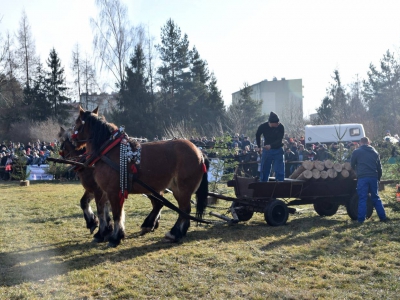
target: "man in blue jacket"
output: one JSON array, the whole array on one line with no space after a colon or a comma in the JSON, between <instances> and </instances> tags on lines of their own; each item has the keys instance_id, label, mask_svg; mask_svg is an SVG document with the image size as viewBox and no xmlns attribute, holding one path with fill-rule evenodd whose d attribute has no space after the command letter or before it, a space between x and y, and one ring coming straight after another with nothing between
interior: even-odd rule
<instances>
[{"instance_id":1,"label":"man in blue jacket","mask_svg":"<svg viewBox=\"0 0 400 300\"><path fill-rule=\"evenodd\" d=\"M282 140L284 136L284 127L279 121L278 115L271 111L268 121L260 125L256 133L256 140L258 148L262 151L261 164L260 181L268 181L271 169L272 163L274 164L274 168L276 181L284 181L285 172L284 155L283 145ZM261 135L265 136L264 137L264 145L261 145Z\"/></svg>"},{"instance_id":2,"label":"man in blue jacket","mask_svg":"<svg viewBox=\"0 0 400 300\"><path fill-rule=\"evenodd\" d=\"M354 170L356 170L358 182L357 183L357 192L359 197L358 210L358 222L363 223L366 217L368 193L370 193L372 202L379 217L380 221L385 222L388 220L381 200L378 194L378 184L382 175L382 169L379 154L370 144L369 138L363 137L360 141L360 147L352 152L351 165Z\"/></svg>"}]
</instances>

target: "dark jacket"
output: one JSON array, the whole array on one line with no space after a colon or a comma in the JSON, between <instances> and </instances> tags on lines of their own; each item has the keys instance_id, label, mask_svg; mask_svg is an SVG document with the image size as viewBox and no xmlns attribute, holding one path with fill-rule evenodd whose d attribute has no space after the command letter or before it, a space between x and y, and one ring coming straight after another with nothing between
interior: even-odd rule
<instances>
[{"instance_id":1,"label":"dark jacket","mask_svg":"<svg viewBox=\"0 0 400 300\"><path fill-rule=\"evenodd\" d=\"M283 145L282 141L284 136L284 127L281 123L276 127L271 127L269 126L269 122L265 122L259 126L257 131L256 134L256 139L257 145L260 149L261 145L260 146L261 141L261 135L265 136L264 137L264 146L267 145L271 145L271 149L278 149L282 147Z\"/></svg>"},{"instance_id":2,"label":"dark jacket","mask_svg":"<svg viewBox=\"0 0 400 300\"><path fill-rule=\"evenodd\" d=\"M382 174L382 169L379 155L377 151L373 147L369 145L362 145L357 149L353 151L351 159L351 165L354 170L356 170L357 176L359 178L372 177L376 178L380 181Z\"/></svg>"}]
</instances>

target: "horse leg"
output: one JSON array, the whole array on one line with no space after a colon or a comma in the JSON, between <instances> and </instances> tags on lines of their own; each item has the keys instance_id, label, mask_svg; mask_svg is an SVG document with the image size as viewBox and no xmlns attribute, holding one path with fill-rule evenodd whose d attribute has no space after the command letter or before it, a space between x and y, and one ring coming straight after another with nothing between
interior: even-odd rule
<instances>
[{"instance_id":1,"label":"horse leg","mask_svg":"<svg viewBox=\"0 0 400 300\"><path fill-rule=\"evenodd\" d=\"M141 231L140 235L143 235L149 232L153 231L158 228L161 215L161 210L163 206L163 204L158 201L153 195L149 195L148 197L151 201L153 208L152 210L145 220L141 226Z\"/></svg>"},{"instance_id":2,"label":"horse leg","mask_svg":"<svg viewBox=\"0 0 400 300\"><path fill-rule=\"evenodd\" d=\"M114 228L113 232L109 238L108 241L109 241L108 246L112 247L116 247L120 244L121 240L125 238L125 230L124 225L125 221L124 204L120 205L120 200L118 196L115 192L111 192L107 194L111 205L114 223Z\"/></svg>"},{"instance_id":3,"label":"horse leg","mask_svg":"<svg viewBox=\"0 0 400 300\"><path fill-rule=\"evenodd\" d=\"M83 211L84 216L86 223L86 227L90 230L91 235L97 226L98 227L99 222L96 216L93 212L89 203L93 198L93 194L87 191L86 190L84 194L81 198L80 203L81 208Z\"/></svg>"},{"instance_id":4,"label":"horse leg","mask_svg":"<svg viewBox=\"0 0 400 300\"><path fill-rule=\"evenodd\" d=\"M97 242L102 242L106 241L108 236L112 231L112 224L110 224L110 219L109 214L108 203L107 194L99 190L98 189L95 193L96 204L97 206L97 211L100 222L99 228L97 232L94 236L94 241Z\"/></svg>"},{"instance_id":5,"label":"horse leg","mask_svg":"<svg viewBox=\"0 0 400 300\"><path fill-rule=\"evenodd\" d=\"M186 235L187 231L190 226L190 220L180 215L179 216L176 222L170 231L165 234L165 239L170 242L177 242L183 237ZM181 192L179 196L174 190L174 196L178 202L180 210L188 214L190 214L191 210L191 205L190 201L191 193L185 195Z\"/></svg>"}]
</instances>

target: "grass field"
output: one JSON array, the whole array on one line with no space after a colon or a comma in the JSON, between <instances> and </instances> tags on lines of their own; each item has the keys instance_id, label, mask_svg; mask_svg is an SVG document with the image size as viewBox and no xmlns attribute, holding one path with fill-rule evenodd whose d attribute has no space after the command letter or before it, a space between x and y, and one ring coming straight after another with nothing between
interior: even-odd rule
<instances>
[{"instance_id":1,"label":"grass field","mask_svg":"<svg viewBox=\"0 0 400 300\"><path fill-rule=\"evenodd\" d=\"M266 224L262 214L257 214L248 222L231 226L221 223L197 227L193 223L182 243L170 244L163 242L163 237L176 221L177 214L169 209L164 209L159 229L142 237L138 235L140 226L150 210L150 202L142 196L130 196L126 203L126 229L127 237L118 248L107 248L106 244L93 244L78 203L84 189L78 184L34 184L26 188L12 184L0 184L0 299L378 299L399 299L400 283L400 206L395 200L394 188L388 188L381 195L387 206L386 210L392 221L388 223L380 223L374 211L372 218L360 226L348 217L343 207L332 217L320 218L310 206L299 206L298 213L290 216L286 226L271 227ZM230 203L223 201L217 204L220 210L212 209L223 214Z\"/></svg>"}]
</instances>

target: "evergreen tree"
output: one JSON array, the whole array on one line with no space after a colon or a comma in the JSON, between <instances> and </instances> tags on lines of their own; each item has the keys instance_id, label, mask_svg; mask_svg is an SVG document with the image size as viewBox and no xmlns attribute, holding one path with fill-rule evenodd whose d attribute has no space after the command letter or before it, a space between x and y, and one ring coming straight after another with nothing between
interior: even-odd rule
<instances>
[{"instance_id":1,"label":"evergreen tree","mask_svg":"<svg viewBox=\"0 0 400 300\"><path fill-rule=\"evenodd\" d=\"M339 71L335 69L333 77L334 82L330 84L330 86L327 90L327 96L323 100L320 107L317 109L318 117L318 123L321 124L344 123L349 122L349 99L344 87L342 86L340 78Z\"/></svg>"},{"instance_id":2,"label":"evergreen tree","mask_svg":"<svg viewBox=\"0 0 400 300\"><path fill-rule=\"evenodd\" d=\"M33 121L46 121L51 116L52 112L51 104L48 100L47 95L47 89L45 79L45 73L40 62L36 71L36 78L33 79L33 84L24 88L24 101L27 106L26 112L27 118Z\"/></svg>"},{"instance_id":3,"label":"evergreen tree","mask_svg":"<svg viewBox=\"0 0 400 300\"><path fill-rule=\"evenodd\" d=\"M155 118L155 113L153 110L153 99L148 82L146 67L146 61L142 47L140 44L135 47L134 55L130 58L130 66L126 68L126 78L124 84L124 89L120 89L120 97L123 110L114 113L112 118L124 124L127 132L136 136L149 137L153 136L157 134L157 127L158 123Z\"/></svg>"},{"instance_id":4,"label":"evergreen tree","mask_svg":"<svg viewBox=\"0 0 400 300\"><path fill-rule=\"evenodd\" d=\"M50 70L45 78L48 99L51 104L52 114L59 122L64 122L68 114L66 105L66 102L71 100L66 96L67 88L65 85L64 69L61 65L61 63L57 53L53 47L50 53L47 63Z\"/></svg>"},{"instance_id":5,"label":"evergreen tree","mask_svg":"<svg viewBox=\"0 0 400 300\"><path fill-rule=\"evenodd\" d=\"M387 51L380 62L380 71L371 63L368 72L368 79L364 83L364 88L363 95L368 106L369 112L376 124L380 124L382 133L386 129L397 131L400 121L400 112L399 108L400 102L400 66L398 61L394 58L394 54Z\"/></svg>"},{"instance_id":6,"label":"evergreen tree","mask_svg":"<svg viewBox=\"0 0 400 300\"><path fill-rule=\"evenodd\" d=\"M161 34L161 45L158 45L157 48L160 54L160 58L162 62L157 72L159 76L158 81L159 86L164 106L167 110L172 111L177 107L177 101L175 97L178 91L182 91L182 83L187 77L186 71L185 69L189 67L189 53L188 48L189 44L187 35L182 36L180 28L176 25L172 19L169 19L166 24L162 29Z\"/></svg>"},{"instance_id":7,"label":"evergreen tree","mask_svg":"<svg viewBox=\"0 0 400 300\"><path fill-rule=\"evenodd\" d=\"M262 100L255 100L251 98L251 94L252 90L250 86L245 82L243 89L240 90L240 98L232 104L228 109L227 116L230 124L231 130L236 133L241 133L245 134L253 137L259 125L266 120L266 116L262 112Z\"/></svg>"}]
</instances>

